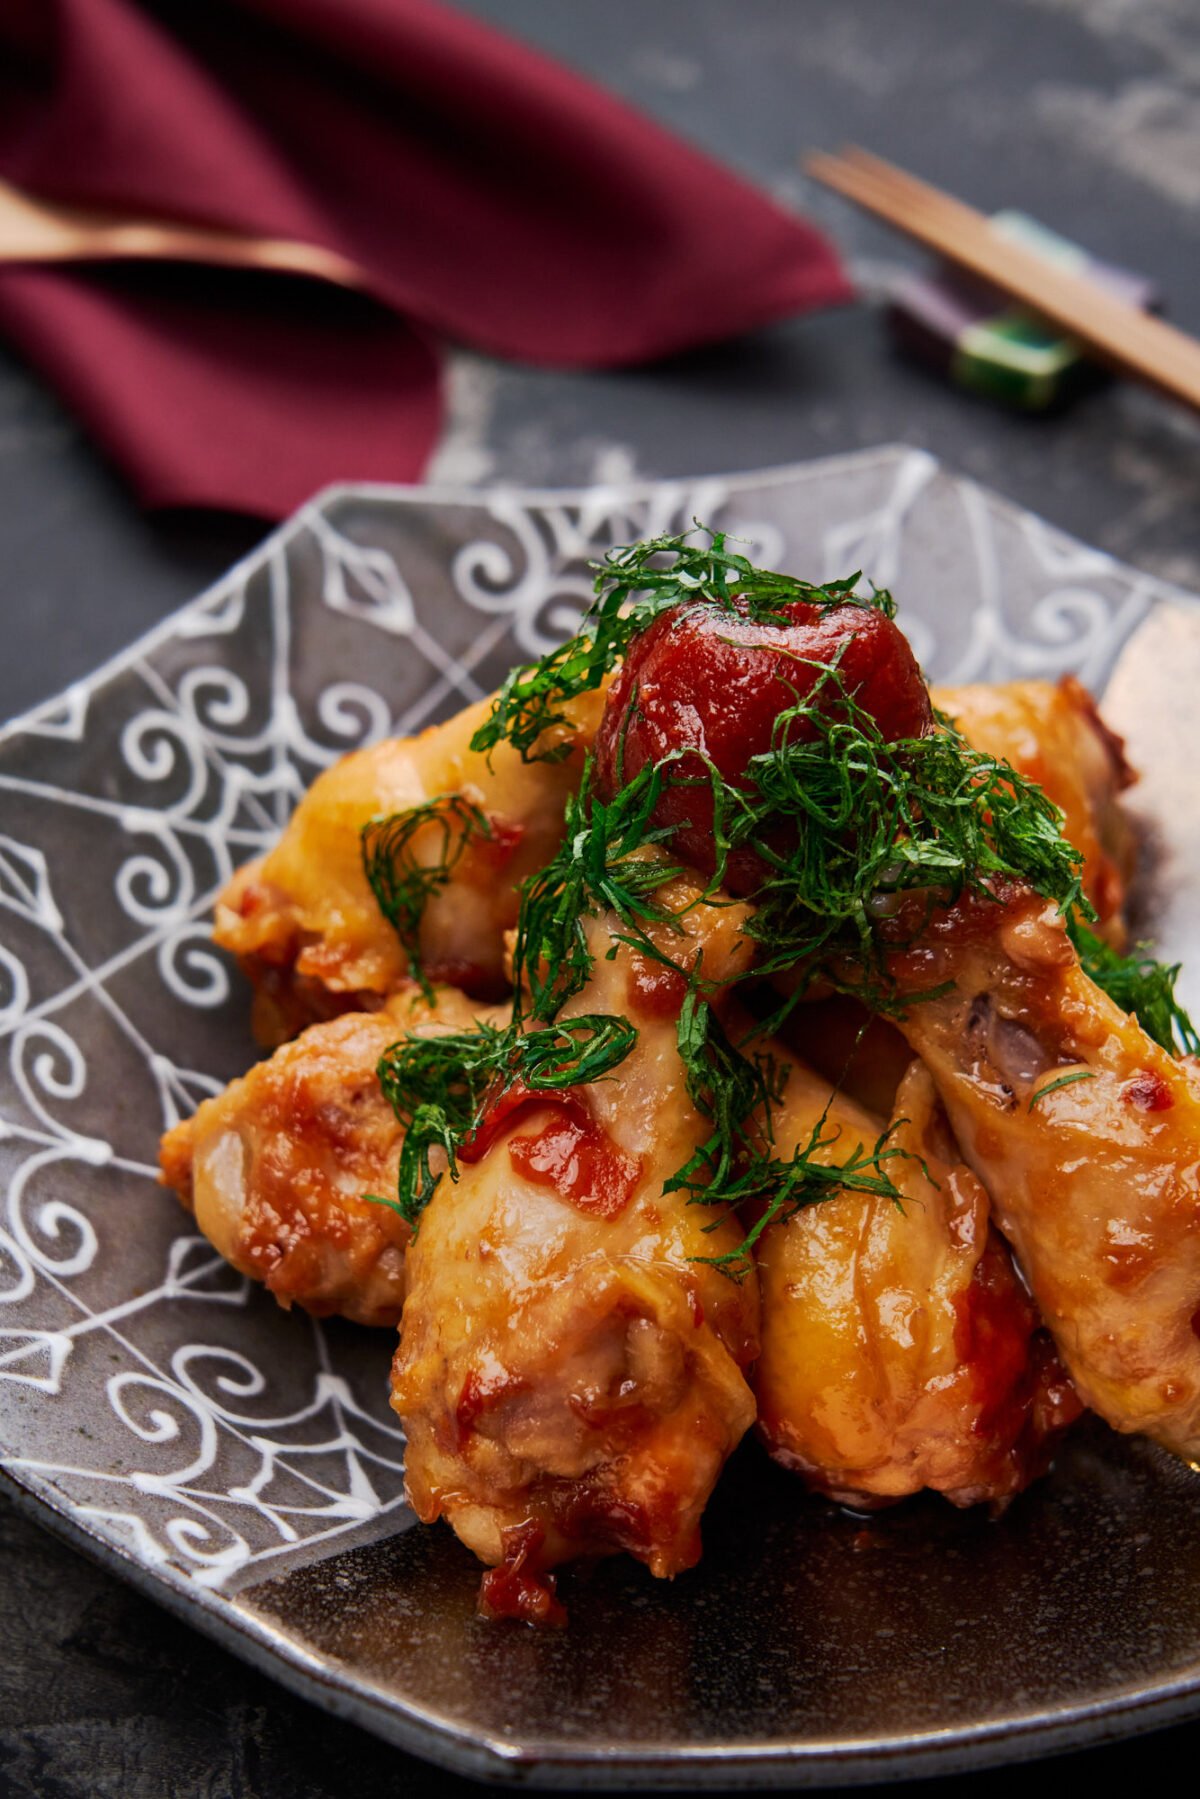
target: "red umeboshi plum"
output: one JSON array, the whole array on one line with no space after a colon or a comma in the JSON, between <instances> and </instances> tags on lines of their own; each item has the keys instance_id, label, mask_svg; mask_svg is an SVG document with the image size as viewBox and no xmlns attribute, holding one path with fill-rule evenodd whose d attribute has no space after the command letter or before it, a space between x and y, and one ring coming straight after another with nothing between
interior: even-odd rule
<instances>
[{"instance_id":1,"label":"red umeboshi plum","mask_svg":"<svg viewBox=\"0 0 1200 1799\"><path fill-rule=\"evenodd\" d=\"M710 765L731 785L744 785L750 758L770 750L777 717L809 694L835 659L843 688L891 740L923 735L933 727L928 692L908 642L881 610L849 602L823 607L799 600L780 605L778 613L786 622L756 622L736 600L734 610L701 601L668 609L634 639L608 695L596 743L596 782L602 797L610 798L646 765L677 755L655 812L655 824L674 827L671 850L706 872L715 866ZM761 883L764 865L750 850L731 854L725 880L734 893L753 892ZM829 683L821 709L836 717L839 691ZM803 719L789 727L798 741L816 735Z\"/></svg>"}]
</instances>

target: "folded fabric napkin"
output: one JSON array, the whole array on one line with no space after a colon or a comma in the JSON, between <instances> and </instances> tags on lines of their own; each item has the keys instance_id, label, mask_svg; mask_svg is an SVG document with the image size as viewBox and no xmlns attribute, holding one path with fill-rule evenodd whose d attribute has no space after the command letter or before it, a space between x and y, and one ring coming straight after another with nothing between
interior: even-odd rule
<instances>
[{"instance_id":1,"label":"folded fabric napkin","mask_svg":"<svg viewBox=\"0 0 1200 1799\"><path fill-rule=\"evenodd\" d=\"M0 267L0 330L61 392L151 505L209 505L280 517L330 479L418 479L439 429L439 339L546 366L602 367L654 359L850 296L838 259L823 237L735 176L562 66L430 0L0 0L0 176L40 198L323 245L367 271L372 299L292 276L165 266Z\"/></svg>"}]
</instances>

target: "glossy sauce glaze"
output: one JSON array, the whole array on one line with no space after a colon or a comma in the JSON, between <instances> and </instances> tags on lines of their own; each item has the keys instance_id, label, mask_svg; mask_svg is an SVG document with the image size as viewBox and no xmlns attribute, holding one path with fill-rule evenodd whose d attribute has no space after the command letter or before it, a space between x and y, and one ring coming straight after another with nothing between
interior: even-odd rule
<instances>
[{"instance_id":1,"label":"glossy sauce glaze","mask_svg":"<svg viewBox=\"0 0 1200 1799\"><path fill-rule=\"evenodd\" d=\"M1192 1460L1200 1453L1200 1348L1192 1322L1200 1300L1200 1083L1193 1060L1172 1058L1083 974L1056 909L1026 890L1009 888L989 907L954 907L940 917L923 942L896 953L897 980L944 988L943 993L907 1010L900 1027L935 1079L965 1158L987 1184L998 1221L1015 1250L1035 1301L1084 1400L1117 1429L1142 1432Z\"/></svg>"},{"instance_id":2,"label":"glossy sauce glaze","mask_svg":"<svg viewBox=\"0 0 1200 1799\"><path fill-rule=\"evenodd\" d=\"M409 1289L393 1376L393 1403L406 1425L409 1496L422 1519L444 1516L483 1561L507 1571L488 1582L482 1601L489 1610L540 1605L527 1583L564 1560L625 1550L664 1576L691 1565L699 1554L699 1518L724 1460L753 1421L754 1403L744 1374L758 1351L758 1292L753 1278L739 1286L695 1259L734 1246L740 1231L735 1221L715 1220L663 1186L708 1132L687 1096L672 1017L639 1011L631 951L614 943L615 919L600 916L586 925L595 958L591 979L561 1014L608 1012L629 1016L639 1035L616 1080L597 1081L585 1096L516 1094L489 1112L461 1167L457 1184L444 1179L430 1203L409 1256ZM743 907L696 905L697 883L675 883L681 928L717 979L747 965ZM532 1522L542 1533L535 1550L512 1533Z\"/></svg>"},{"instance_id":3,"label":"glossy sauce glaze","mask_svg":"<svg viewBox=\"0 0 1200 1799\"><path fill-rule=\"evenodd\" d=\"M761 1435L770 1453L817 1489L863 1510L930 1487L957 1504L1002 1507L1045 1467L1055 1439L1080 1409L1055 1358L1036 1342L1038 1317L1015 1273L1007 1248L991 1226L988 1198L977 1179L959 1163L927 1071L914 1061L899 1088L889 1142L902 1154L887 1164L899 1201L845 1191L768 1228L759 1246L763 1303L762 1354L754 1377ZM807 1140L816 1121L825 1120L827 1161L835 1164L878 1135L879 1123L794 1063L774 1126L780 1151ZM1058 1379L1061 1404L1045 1402L1046 1379Z\"/></svg>"}]
</instances>

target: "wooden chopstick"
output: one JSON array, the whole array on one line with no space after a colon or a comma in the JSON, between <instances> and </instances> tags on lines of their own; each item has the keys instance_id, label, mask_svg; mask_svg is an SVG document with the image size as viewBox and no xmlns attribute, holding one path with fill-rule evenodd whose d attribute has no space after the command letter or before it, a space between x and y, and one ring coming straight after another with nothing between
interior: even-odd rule
<instances>
[{"instance_id":1,"label":"wooden chopstick","mask_svg":"<svg viewBox=\"0 0 1200 1799\"><path fill-rule=\"evenodd\" d=\"M982 213L857 147L848 147L841 156L813 152L802 164L808 174L1054 322L1082 342L1098 360L1200 410L1200 341L1120 300L1080 276L1071 274L999 234Z\"/></svg>"}]
</instances>

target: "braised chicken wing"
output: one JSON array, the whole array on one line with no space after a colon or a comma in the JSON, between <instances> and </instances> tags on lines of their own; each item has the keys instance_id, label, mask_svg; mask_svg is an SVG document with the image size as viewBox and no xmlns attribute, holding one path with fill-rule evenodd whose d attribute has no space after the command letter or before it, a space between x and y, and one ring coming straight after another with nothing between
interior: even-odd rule
<instances>
[{"instance_id":1,"label":"braised chicken wing","mask_svg":"<svg viewBox=\"0 0 1200 1799\"><path fill-rule=\"evenodd\" d=\"M901 1196L899 1202L845 1189L769 1226L760 1240L761 1354L752 1379L759 1407L758 1431L773 1457L842 1503L865 1509L932 1487L958 1505L1005 1502L1045 1468L1054 1438L1081 1409L1011 1264L1006 1245L990 1227L988 1198L978 1179L960 1163L928 1072L913 1060L897 1095L884 1169ZM773 1121L776 1151L785 1157L820 1129L820 1160L843 1165L857 1150L870 1150L879 1137L879 1122L795 1063Z\"/></svg>"},{"instance_id":2,"label":"braised chicken wing","mask_svg":"<svg viewBox=\"0 0 1200 1799\"><path fill-rule=\"evenodd\" d=\"M380 1012L348 1014L311 1027L200 1107L165 1136L160 1151L163 1182L175 1190L209 1241L236 1269L265 1285L285 1308L295 1303L316 1315L339 1313L362 1324L395 1325L404 1295L404 1255L410 1227L391 1209L364 1196L394 1194L403 1133L375 1075L379 1059L398 1038L472 1029L478 1015L496 1021L496 1010L474 1006L455 990L442 990L431 1008L411 986L398 994Z\"/></svg>"},{"instance_id":3,"label":"braised chicken wing","mask_svg":"<svg viewBox=\"0 0 1200 1799\"><path fill-rule=\"evenodd\" d=\"M568 753L560 760L525 761L505 742L488 755L469 749L472 736L489 714L486 699L412 738L389 739L343 757L320 775L303 797L278 843L266 856L238 869L216 905L215 941L238 956L255 989L254 1028L261 1042L278 1044L311 1021L377 1005L408 976L408 961L399 937L382 911L364 871L361 832L368 821L393 815L438 798L456 796L481 813L488 828L468 836L451 820L452 877L431 893L419 923L421 964L432 981L461 987L478 999L493 1000L504 994L503 936L515 921L521 882L549 859L561 834L565 801L577 782L603 696L589 693L567 707L572 727L555 727ZM446 827L432 819L412 841L414 859L431 866L446 854Z\"/></svg>"},{"instance_id":4,"label":"braised chicken wing","mask_svg":"<svg viewBox=\"0 0 1200 1799\"><path fill-rule=\"evenodd\" d=\"M753 1276L739 1286L703 1261L738 1243L739 1227L713 1216L663 1187L711 1130L689 1099L675 1038L684 982L617 940L620 921L608 914L584 925L594 962L590 980L560 1016L608 1013L627 1017L637 1029L637 1043L612 1076L578 1090L505 1102L460 1161L459 1180L443 1176L409 1252L409 1289L393 1376L392 1404L405 1422L409 1497L422 1520L442 1517L495 1573L485 1581L484 1604L502 1608L544 1607L548 1598L531 1573L571 1558L627 1550L660 1575L672 1575L698 1559L700 1515L726 1458L753 1421L754 1404L744 1371L757 1353L758 1303ZM655 897L679 912L687 953L717 982L747 965L742 907L695 905L696 884L681 879Z\"/></svg>"},{"instance_id":5,"label":"braised chicken wing","mask_svg":"<svg viewBox=\"0 0 1200 1799\"><path fill-rule=\"evenodd\" d=\"M1039 785L1063 812L1063 833L1083 857L1083 890L1097 913L1097 930L1119 947L1124 943L1123 907L1134 867L1137 838L1118 797L1135 779L1124 757L1122 741L1105 725L1089 692L1070 675L1057 682L1029 681L932 689L934 706L951 718L972 745L1009 762L1020 774Z\"/></svg>"},{"instance_id":6,"label":"braised chicken wing","mask_svg":"<svg viewBox=\"0 0 1200 1799\"><path fill-rule=\"evenodd\" d=\"M908 1007L900 1023L906 1038L930 1070L966 1159L987 1187L997 1221L1008 1238L1081 1397L1118 1430L1144 1432L1187 1458L1200 1456L1200 1090L1195 1063L1173 1058L1083 973L1057 908L1025 888L1010 887L991 897L968 897L930 922L914 945L892 958L899 989L929 996Z\"/></svg>"}]
</instances>

